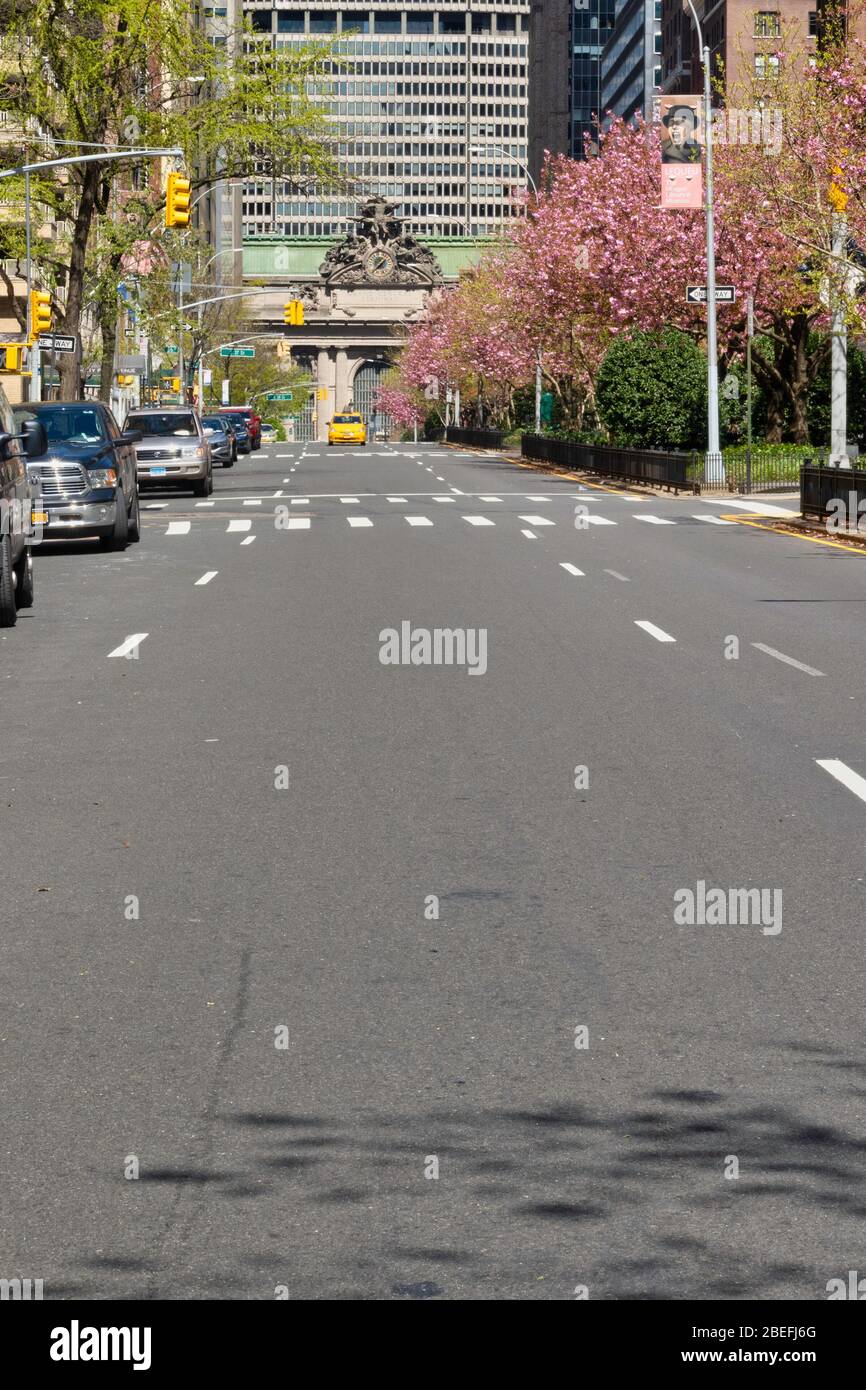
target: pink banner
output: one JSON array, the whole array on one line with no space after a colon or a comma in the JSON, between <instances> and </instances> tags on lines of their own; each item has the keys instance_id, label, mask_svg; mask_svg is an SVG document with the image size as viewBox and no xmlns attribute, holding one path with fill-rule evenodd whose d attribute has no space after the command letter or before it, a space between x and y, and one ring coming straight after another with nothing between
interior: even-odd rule
<instances>
[{"instance_id":1,"label":"pink banner","mask_svg":"<svg viewBox=\"0 0 866 1390\"><path fill-rule=\"evenodd\" d=\"M665 96L660 99L660 118L662 126L661 161L661 206L667 208L701 208L703 204L702 175L702 155L703 151L701 119L702 101L701 96Z\"/></svg>"}]
</instances>

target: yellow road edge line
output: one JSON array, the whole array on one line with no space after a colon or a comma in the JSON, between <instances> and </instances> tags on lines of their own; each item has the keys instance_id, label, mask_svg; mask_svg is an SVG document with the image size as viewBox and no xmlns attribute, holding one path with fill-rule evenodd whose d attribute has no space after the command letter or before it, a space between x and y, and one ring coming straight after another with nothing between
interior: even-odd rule
<instances>
[{"instance_id":1,"label":"yellow road edge line","mask_svg":"<svg viewBox=\"0 0 866 1390\"><path fill-rule=\"evenodd\" d=\"M866 558L866 550L858 546L844 542L827 540L793 531L782 531L764 522L749 519L741 514L721 514L723 520L735 521L739 523L768 531L774 534L807 541L817 544L841 549L849 554L856 554Z\"/></svg>"}]
</instances>

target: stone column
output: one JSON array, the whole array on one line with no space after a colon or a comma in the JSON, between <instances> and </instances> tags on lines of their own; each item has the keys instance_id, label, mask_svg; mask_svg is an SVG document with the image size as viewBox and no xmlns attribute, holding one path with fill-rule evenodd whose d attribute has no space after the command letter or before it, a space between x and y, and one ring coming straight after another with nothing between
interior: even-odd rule
<instances>
[{"instance_id":1,"label":"stone column","mask_svg":"<svg viewBox=\"0 0 866 1390\"><path fill-rule=\"evenodd\" d=\"M335 365L328 348L321 348L318 353L317 378L316 418L317 422L316 438L321 441L327 441L327 425L335 411ZM327 399L319 399L318 392L325 389L329 392Z\"/></svg>"},{"instance_id":2,"label":"stone column","mask_svg":"<svg viewBox=\"0 0 866 1390\"><path fill-rule=\"evenodd\" d=\"M349 379L349 364L346 349L339 348L336 352L336 362L335 381L336 395L335 410L340 411L344 410L348 404L350 398Z\"/></svg>"}]
</instances>

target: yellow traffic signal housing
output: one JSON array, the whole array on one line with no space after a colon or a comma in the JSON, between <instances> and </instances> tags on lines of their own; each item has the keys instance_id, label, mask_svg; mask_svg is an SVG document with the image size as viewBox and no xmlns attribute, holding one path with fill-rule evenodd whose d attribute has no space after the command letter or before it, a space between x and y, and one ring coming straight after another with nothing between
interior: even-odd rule
<instances>
[{"instance_id":1,"label":"yellow traffic signal housing","mask_svg":"<svg viewBox=\"0 0 866 1390\"><path fill-rule=\"evenodd\" d=\"M45 291L31 291L31 316L30 339L35 339L40 333L50 331L52 324L51 297L50 293Z\"/></svg>"},{"instance_id":2,"label":"yellow traffic signal housing","mask_svg":"<svg viewBox=\"0 0 866 1390\"><path fill-rule=\"evenodd\" d=\"M24 343L0 344L3 354L3 370L7 372L21 373L23 364Z\"/></svg>"},{"instance_id":3,"label":"yellow traffic signal housing","mask_svg":"<svg viewBox=\"0 0 866 1390\"><path fill-rule=\"evenodd\" d=\"M191 187L190 180L175 170L168 174L166 193L165 224L167 228L189 226L191 212Z\"/></svg>"},{"instance_id":4,"label":"yellow traffic signal housing","mask_svg":"<svg viewBox=\"0 0 866 1390\"><path fill-rule=\"evenodd\" d=\"M117 381L119 386L133 386L135 379L134 375L129 374L119 373L117 377Z\"/></svg>"},{"instance_id":5,"label":"yellow traffic signal housing","mask_svg":"<svg viewBox=\"0 0 866 1390\"><path fill-rule=\"evenodd\" d=\"M173 392L180 392L180 376L176 376L171 379L171 388Z\"/></svg>"},{"instance_id":6,"label":"yellow traffic signal housing","mask_svg":"<svg viewBox=\"0 0 866 1390\"><path fill-rule=\"evenodd\" d=\"M326 401L328 398L328 388L319 388L316 394L318 400Z\"/></svg>"},{"instance_id":7,"label":"yellow traffic signal housing","mask_svg":"<svg viewBox=\"0 0 866 1390\"><path fill-rule=\"evenodd\" d=\"M284 306L284 322L289 325L300 326L304 325L304 311L303 304L298 300L293 300L288 302Z\"/></svg>"}]
</instances>

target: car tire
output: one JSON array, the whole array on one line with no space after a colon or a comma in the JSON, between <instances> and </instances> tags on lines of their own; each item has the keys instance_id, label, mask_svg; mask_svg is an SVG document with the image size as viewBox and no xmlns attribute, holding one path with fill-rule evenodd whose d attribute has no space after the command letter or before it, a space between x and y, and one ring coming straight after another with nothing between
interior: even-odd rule
<instances>
[{"instance_id":1,"label":"car tire","mask_svg":"<svg viewBox=\"0 0 866 1390\"><path fill-rule=\"evenodd\" d=\"M10 535L5 534L0 541L0 628L13 627L17 621L17 610L15 590L15 576Z\"/></svg>"},{"instance_id":2,"label":"car tire","mask_svg":"<svg viewBox=\"0 0 866 1390\"><path fill-rule=\"evenodd\" d=\"M193 482L192 487L193 496L204 498L208 495L208 485L209 479L207 475L205 478Z\"/></svg>"},{"instance_id":3,"label":"car tire","mask_svg":"<svg viewBox=\"0 0 866 1390\"><path fill-rule=\"evenodd\" d=\"M129 541L133 543L139 542L141 538L141 527L139 495L136 489L132 510L129 518L128 529Z\"/></svg>"},{"instance_id":4,"label":"car tire","mask_svg":"<svg viewBox=\"0 0 866 1390\"><path fill-rule=\"evenodd\" d=\"M100 546L104 549L119 552L125 551L129 540L129 523L125 497L122 487L118 486L115 499L115 523L112 531L109 535L100 537Z\"/></svg>"},{"instance_id":5,"label":"car tire","mask_svg":"<svg viewBox=\"0 0 866 1390\"><path fill-rule=\"evenodd\" d=\"M225 468L229 468L233 467L235 461L235 457L232 453L228 461L224 461L223 466Z\"/></svg>"},{"instance_id":6,"label":"car tire","mask_svg":"<svg viewBox=\"0 0 866 1390\"><path fill-rule=\"evenodd\" d=\"M16 587L15 598L17 610L33 607L35 594L34 585L34 570L31 546L26 546L15 568Z\"/></svg>"}]
</instances>

